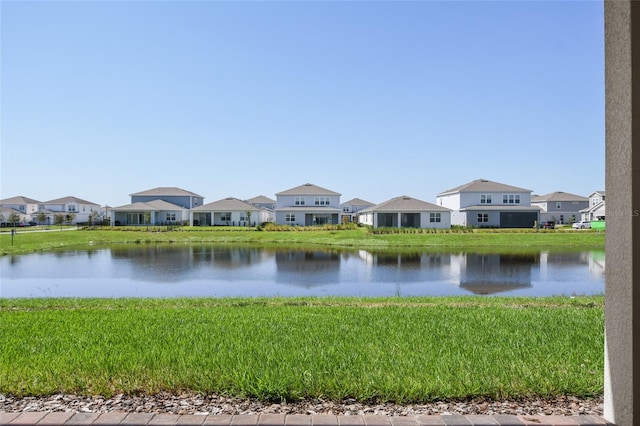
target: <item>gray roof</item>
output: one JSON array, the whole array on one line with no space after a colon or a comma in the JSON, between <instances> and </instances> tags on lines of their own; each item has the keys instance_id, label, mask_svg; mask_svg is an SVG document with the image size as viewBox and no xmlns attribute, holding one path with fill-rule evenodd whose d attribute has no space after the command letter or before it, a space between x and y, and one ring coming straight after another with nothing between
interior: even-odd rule
<instances>
[{"instance_id":1,"label":"gray roof","mask_svg":"<svg viewBox=\"0 0 640 426\"><path fill-rule=\"evenodd\" d=\"M260 195L247 200L245 200L245 201L252 204L274 204L277 202L276 201L263 195Z\"/></svg>"},{"instance_id":2,"label":"gray roof","mask_svg":"<svg viewBox=\"0 0 640 426\"><path fill-rule=\"evenodd\" d=\"M161 200L152 200L154 201L143 202L139 202L114 208L112 208L112 211L168 211L187 210L180 206Z\"/></svg>"},{"instance_id":3,"label":"gray roof","mask_svg":"<svg viewBox=\"0 0 640 426\"><path fill-rule=\"evenodd\" d=\"M350 200L342 203L340 204L343 205L348 205L367 206L374 206L375 204L358 198L354 198Z\"/></svg>"},{"instance_id":4,"label":"gray roof","mask_svg":"<svg viewBox=\"0 0 640 426\"><path fill-rule=\"evenodd\" d=\"M368 212L372 211L377 212L402 212L431 211L450 212L451 209L431 203L407 196L399 196L374 206L361 211L362 212Z\"/></svg>"},{"instance_id":5,"label":"gray roof","mask_svg":"<svg viewBox=\"0 0 640 426\"><path fill-rule=\"evenodd\" d=\"M228 197L223 199L212 202L192 209L192 211L255 211L258 209L251 204L233 197Z\"/></svg>"},{"instance_id":6,"label":"gray roof","mask_svg":"<svg viewBox=\"0 0 640 426\"><path fill-rule=\"evenodd\" d=\"M70 196L60 198L56 199L47 201L40 204L63 204L74 203L85 204L100 205L97 203L91 202L86 200L80 199L76 197Z\"/></svg>"},{"instance_id":7,"label":"gray roof","mask_svg":"<svg viewBox=\"0 0 640 426\"><path fill-rule=\"evenodd\" d=\"M460 192L528 192L532 192L531 190L504 184L484 179L476 179L476 180L442 192L437 195L441 195Z\"/></svg>"},{"instance_id":8,"label":"gray roof","mask_svg":"<svg viewBox=\"0 0 640 426\"><path fill-rule=\"evenodd\" d=\"M11 204L39 204L40 202L36 200L32 199L22 196L16 196L14 197L9 198L1 200L0 201L0 205Z\"/></svg>"},{"instance_id":9,"label":"gray roof","mask_svg":"<svg viewBox=\"0 0 640 426\"><path fill-rule=\"evenodd\" d=\"M132 196L190 196L194 197L203 198L202 196L186 190L180 188L174 187L159 187L151 189L129 195Z\"/></svg>"},{"instance_id":10,"label":"gray roof","mask_svg":"<svg viewBox=\"0 0 640 426\"><path fill-rule=\"evenodd\" d=\"M543 195L538 195L532 196L531 202L542 202L565 201L575 201L588 202L588 197L567 193L560 191L555 192Z\"/></svg>"},{"instance_id":11,"label":"gray roof","mask_svg":"<svg viewBox=\"0 0 640 426\"><path fill-rule=\"evenodd\" d=\"M306 183L306 184L277 193L276 196L287 195L308 195L331 196L340 196L341 194L318 186L310 183Z\"/></svg>"}]
</instances>

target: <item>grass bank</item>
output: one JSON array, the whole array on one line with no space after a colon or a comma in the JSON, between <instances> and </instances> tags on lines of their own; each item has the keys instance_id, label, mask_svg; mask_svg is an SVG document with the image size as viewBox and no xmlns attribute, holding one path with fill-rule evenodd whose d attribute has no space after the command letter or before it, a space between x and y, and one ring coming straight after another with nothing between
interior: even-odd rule
<instances>
[{"instance_id":1,"label":"grass bank","mask_svg":"<svg viewBox=\"0 0 640 426\"><path fill-rule=\"evenodd\" d=\"M403 403L482 396L494 398L567 395L588 396L602 394L604 297L548 298L498 298L442 297L431 298L177 299L0 299L0 394L37 395L65 392L85 395L169 391L188 391L275 400L323 397L338 400L351 397L361 401L392 401Z\"/></svg>"},{"instance_id":2,"label":"grass bank","mask_svg":"<svg viewBox=\"0 0 640 426\"><path fill-rule=\"evenodd\" d=\"M190 227L169 231L159 228L110 228L106 230L75 230L38 232L20 231L12 237L9 233L0 233L0 251L1 255L26 253L56 249L79 249L117 244L153 244L157 243L188 244L196 243L269 245L305 247L324 246L340 248L387 249L416 248L445 248L472 249L486 248L511 250L534 249L604 249L605 234L587 231L570 231L498 230L457 230L428 233L387 233L377 234L366 228L340 230L302 228L297 230L259 231L254 228L239 228L217 227L208 228Z\"/></svg>"}]
</instances>

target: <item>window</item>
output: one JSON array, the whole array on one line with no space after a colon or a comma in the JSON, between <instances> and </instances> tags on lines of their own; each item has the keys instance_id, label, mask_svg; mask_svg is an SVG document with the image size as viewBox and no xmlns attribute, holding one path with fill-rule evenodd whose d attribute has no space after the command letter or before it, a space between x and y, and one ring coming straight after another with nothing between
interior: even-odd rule
<instances>
[{"instance_id":1,"label":"window","mask_svg":"<svg viewBox=\"0 0 640 426\"><path fill-rule=\"evenodd\" d=\"M176 214L174 213L167 212L166 215L166 221L176 221Z\"/></svg>"},{"instance_id":2,"label":"window","mask_svg":"<svg viewBox=\"0 0 640 426\"><path fill-rule=\"evenodd\" d=\"M238 220L243 221L247 221L245 212L240 212L240 219Z\"/></svg>"},{"instance_id":3,"label":"window","mask_svg":"<svg viewBox=\"0 0 640 426\"><path fill-rule=\"evenodd\" d=\"M488 223L488 214L486 213L478 213L478 223Z\"/></svg>"},{"instance_id":4,"label":"window","mask_svg":"<svg viewBox=\"0 0 640 426\"><path fill-rule=\"evenodd\" d=\"M305 198L300 196L296 196L294 200L294 204L298 206L298 205L303 206L301 205L305 205Z\"/></svg>"},{"instance_id":5,"label":"window","mask_svg":"<svg viewBox=\"0 0 640 426\"><path fill-rule=\"evenodd\" d=\"M441 213L430 213L430 222L433 223L440 223L441 221Z\"/></svg>"},{"instance_id":6,"label":"window","mask_svg":"<svg viewBox=\"0 0 640 426\"><path fill-rule=\"evenodd\" d=\"M314 202L316 206L327 206L330 204L329 199L329 197L315 197Z\"/></svg>"},{"instance_id":7,"label":"window","mask_svg":"<svg viewBox=\"0 0 640 426\"><path fill-rule=\"evenodd\" d=\"M491 194L481 194L480 197L480 203L483 204L491 204L492 202L492 198Z\"/></svg>"},{"instance_id":8,"label":"window","mask_svg":"<svg viewBox=\"0 0 640 426\"><path fill-rule=\"evenodd\" d=\"M68 208L68 212L73 212L77 211L75 205L69 205Z\"/></svg>"},{"instance_id":9,"label":"window","mask_svg":"<svg viewBox=\"0 0 640 426\"><path fill-rule=\"evenodd\" d=\"M349 212L350 210L349 206L343 206L343 212Z\"/></svg>"},{"instance_id":10,"label":"window","mask_svg":"<svg viewBox=\"0 0 640 426\"><path fill-rule=\"evenodd\" d=\"M25 211L25 207L24 205L20 205L19 208L20 211Z\"/></svg>"},{"instance_id":11,"label":"window","mask_svg":"<svg viewBox=\"0 0 640 426\"><path fill-rule=\"evenodd\" d=\"M518 194L504 194L503 197L503 204L520 204L520 195Z\"/></svg>"},{"instance_id":12,"label":"window","mask_svg":"<svg viewBox=\"0 0 640 426\"><path fill-rule=\"evenodd\" d=\"M559 209L561 209L561 202L557 202L556 204L556 208Z\"/></svg>"},{"instance_id":13,"label":"window","mask_svg":"<svg viewBox=\"0 0 640 426\"><path fill-rule=\"evenodd\" d=\"M287 213L285 216L285 222L287 222L291 223L295 222L295 214L293 213Z\"/></svg>"},{"instance_id":14,"label":"window","mask_svg":"<svg viewBox=\"0 0 640 426\"><path fill-rule=\"evenodd\" d=\"M220 214L220 220L223 221L231 221L231 212L224 212Z\"/></svg>"}]
</instances>

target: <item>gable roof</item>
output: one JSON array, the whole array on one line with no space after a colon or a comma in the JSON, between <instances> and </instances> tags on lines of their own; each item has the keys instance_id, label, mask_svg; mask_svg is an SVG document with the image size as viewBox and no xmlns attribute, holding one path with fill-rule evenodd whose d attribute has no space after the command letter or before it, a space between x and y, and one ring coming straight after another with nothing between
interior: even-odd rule
<instances>
[{"instance_id":1,"label":"gable roof","mask_svg":"<svg viewBox=\"0 0 640 426\"><path fill-rule=\"evenodd\" d=\"M276 194L276 196L291 195L312 195L335 196L340 196L341 194L318 186L310 183L306 183L297 187L292 188L281 192Z\"/></svg>"},{"instance_id":2,"label":"gable roof","mask_svg":"<svg viewBox=\"0 0 640 426\"><path fill-rule=\"evenodd\" d=\"M374 211L379 212L400 212L405 211L409 212L422 211L451 211L451 209L431 203L410 197L405 195L393 198L384 202L361 211L364 212Z\"/></svg>"},{"instance_id":3,"label":"gable roof","mask_svg":"<svg viewBox=\"0 0 640 426\"><path fill-rule=\"evenodd\" d=\"M342 203L340 204L345 205L349 205L368 206L372 206L376 204L357 198L354 198L350 200Z\"/></svg>"},{"instance_id":4,"label":"gable roof","mask_svg":"<svg viewBox=\"0 0 640 426\"><path fill-rule=\"evenodd\" d=\"M453 193L466 192L533 192L530 190L484 179L476 179L476 180L442 192L437 195L439 196Z\"/></svg>"},{"instance_id":5,"label":"gable roof","mask_svg":"<svg viewBox=\"0 0 640 426\"><path fill-rule=\"evenodd\" d=\"M180 188L174 187L159 187L151 189L129 195L132 196L190 196L194 197L203 198L202 196L186 190Z\"/></svg>"},{"instance_id":6,"label":"gable roof","mask_svg":"<svg viewBox=\"0 0 640 426\"><path fill-rule=\"evenodd\" d=\"M159 199L155 200L146 202L138 202L114 208L112 208L112 211L164 211L187 210L180 206Z\"/></svg>"},{"instance_id":7,"label":"gable roof","mask_svg":"<svg viewBox=\"0 0 640 426\"><path fill-rule=\"evenodd\" d=\"M260 195L247 200L245 200L245 201L252 204L274 204L277 202L276 201L263 195Z\"/></svg>"},{"instance_id":8,"label":"gable roof","mask_svg":"<svg viewBox=\"0 0 640 426\"><path fill-rule=\"evenodd\" d=\"M14 197L9 198L1 200L0 201L0 205L9 204L39 204L40 202L36 200L32 199L22 196L16 196Z\"/></svg>"},{"instance_id":9,"label":"gable roof","mask_svg":"<svg viewBox=\"0 0 640 426\"><path fill-rule=\"evenodd\" d=\"M71 203L86 204L99 205L99 204L81 199L71 196L67 196L60 198L56 199L47 201L40 204L66 204Z\"/></svg>"},{"instance_id":10,"label":"gable roof","mask_svg":"<svg viewBox=\"0 0 640 426\"><path fill-rule=\"evenodd\" d=\"M249 211L247 210L254 211L258 209L251 204L233 197L227 197L192 209L192 211Z\"/></svg>"},{"instance_id":11,"label":"gable roof","mask_svg":"<svg viewBox=\"0 0 640 426\"><path fill-rule=\"evenodd\" d=\"M538 195L532 196L531 202L542 202L565 201L577 201L588 202L588 197L578 195L564 192L560 191L556 191L548 194L542 195Z\"/></svg>"}]
</instances>

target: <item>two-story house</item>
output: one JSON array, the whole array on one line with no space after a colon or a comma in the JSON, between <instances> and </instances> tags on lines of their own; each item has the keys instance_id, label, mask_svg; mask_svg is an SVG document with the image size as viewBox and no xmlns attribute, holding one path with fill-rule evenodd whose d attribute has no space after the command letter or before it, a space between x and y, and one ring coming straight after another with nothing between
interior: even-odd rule
<instances>
[{"instance_id":1,"label":"two-story house","mask_svg":"<svg viewBox=\"0 0 640 426\"><path fill-rule=\"evenodd\" d=\"M543 195L534 195L531 199L531 205L536 206L540 208L540 219L542 222L551 221L561 224L572 223L580 220L581 216L580 210L589 207L589 200L587 197L559 191Z\"/></svg>"},{"instance_id":2,"label":"two-story house","mask_svg":"<svg viewBox=\"0 0 640 426\"><path fill-rule=\"evenodd\" d=\"M280 192L276 194L276 199L275 220L276 224L282 224L302 226L312 226L330 224L339 224L341 212L340 205L340 198L341 194L309 183L303 185Z\"/></svg>"},{"instance_id":3,"label":"two-story house","mask_svg":"<svg viewBox=\"0 0 640 426\"><path fill-rule=\"evenodd\" d=\"M365 224L376 228L383 227L406 228L451 228L451 209L406 196L399 196L374 206L361 210L359 214L359 223Z\"/></svg>"},{"instance_id":4,"label":"two-story house","mask_svg":"<svg viewBox=\"0 0 640 426\"><path fill-rule=\"evenodd\" d=\"M451 209L451 225L485 227L518 228L532 228L540 219L540 208L531 204L531 190L517 187L484 179L479 179L439 193L436 198L436 204Z\"/></svg>"},{"instance_id":5,"label":"two-story house","mask_svg":"<svg viewBox=\"0 0 640 426\"><path fill-rule=\"evenodd\" d=\"M588 207L580 210L581 220L586 221L592 221L605 220L605 215L606 211L605 206L605 191L595 191L589 195Z\"/></svg>"},{"instance_id":6,"label":"two-story house","mask_svg":"<svg viewBox=\"0 0 640 426\"><path fill-rule=\"evenodd\" d=\"M260 195L244 201L251 204L257 207L260 207L272 210L275 210L276 206L276 201L270 198L263 195Z\"/></svg>"},{"instance_id":7,"label":"two-story house","mask_svg":"<svg viewBox=\"0 0 640 426\"><path fill-rule=\"evenodd\" d=\"M113 208L111 210L111 226L126 225L157 225L166 224L185 223L189 221L189 210L203 205L204 197L189 191L180 188L172 187L160 187L132 194L131 195L131 204Z\"/></svg>"},{"instance_id":8,"label":"two-story house","mask_svg":"<svg viewBox=\"0 0 640 426\"><path fill-rule=\"evenodd\" d=\"M36 200L22 196L17 196L1 200L0 201L0 208L4 210L5 221L7 216L14 212L20 216L22 221L28 222L35 221L35 215L38 210L40 202Z\"/></svg>"},{"instance_id":9,"label":"two-story house","mask_svg":"<svg viewBox=\"0 0 640 426\"><path fill-rule=\"evenodd\" d=\"M374 206L376 204L358 198L354 198L350 200L345 202L343 202L340 206L342 210L342 222L358 222L357 218L361 210Z\"/></svg>"},{"instance_id":10,"label":"two-story house","mask_svg":"<svg viewBox=\"0 0 640 426\"><path fill-rule=\"evenodd\" d=\"M37 212L31 215L35 218L42 213L47 217L47 222L54 223L55 215L62 215L66 223L85 223L90 221L90 217L99 216L101 213L101 208L99 204L81 199L73 196L64 197L39 203Z\"/></svg>"}]
</instances>

